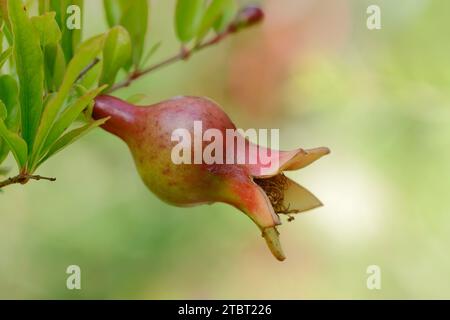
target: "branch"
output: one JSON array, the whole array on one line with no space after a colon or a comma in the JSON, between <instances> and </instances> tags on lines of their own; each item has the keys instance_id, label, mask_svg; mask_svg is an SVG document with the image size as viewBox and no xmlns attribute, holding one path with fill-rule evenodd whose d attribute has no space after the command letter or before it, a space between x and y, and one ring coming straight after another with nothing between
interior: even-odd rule
<instances>
[{"instance_id":1,"label":"branch","mask_svg":"<svg viewBox=\"0 0 450 320\"><path fill-rule=\"evenodd\" d=\"M15 184L21 184L23 185L27 183L31 180L39 181L40 180L45 180L53 182L57 180L54 178L45 177L37 175L19 174L19 175L7 179L7 180L0 182L0 189L1 189L7 186Z\"/></svg>"},{"instance_id":2,"label":"branch","mask_svg":"<svg viewBox=\"0 0 450 320\"><path fill-rule=\"evenodd\" d=\"M184 46L180 51L180 52L169 58L147 68L142 70L141 71L137 70L133 73L125 80L116 84L109 89L108 92L109 93L113 92L122 88L128 87L132 82L150 73L163 67L179 61L186 60L193 54L197 52L219 43L230 35L230 34L235 32L237 30L230 28L222 33L217 35L208 41L197 45L191 49L186 49Z\"/></svg>"},{"instance_id":3,"label":"branch","mask_svg":"<svg viewBox=\"0 0 450 320\"><path fill-rule=\"evenodd\" d=\"M154 65L142 70L136 70L129 75L127 79L112 86L107 92L110 93L123 88L128 87L131 83L139 78L163 67L182 60L186 60L194 53L219 43L230 35L257 24L263 20L264 16L264 12L257 6L251 6L251 5L241 9L233 21L224 32L218 34L207 42L196 44L193 48L189 49L182 47L181 51L173 56Z\"/></svg>"},{"instance_id":4,"label":"branch","mask_svg":"<svg viewBox=\"0 0 450 320\"><path fill-rule=\"evenodd\" d=\"M100 59L96 58L86 67L86 68L82 70L80 74L78 76L75 82L77 82L83 78L88 72L100 62Z\"/></svg>"}]
</instances>

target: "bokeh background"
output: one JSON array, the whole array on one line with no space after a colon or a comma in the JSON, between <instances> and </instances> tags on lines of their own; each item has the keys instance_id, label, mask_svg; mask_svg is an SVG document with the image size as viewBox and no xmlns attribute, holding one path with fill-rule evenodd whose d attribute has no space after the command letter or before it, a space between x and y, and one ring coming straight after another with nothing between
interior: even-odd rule
<instances>
[{"instance_id":1,"label":"bokeh background","mask_svg":"<svg viewBox=\"0 0 450 320\"><path fill-rule=\"evenodd\" d=\"M0 196L0 298L83 299L89 298L187 299L252 298L259 299L450 298L450 67L449 56L450 2L439 0L261 0L267 16L264 23L193 57L189 62L178 63L144 78L118 94L125 98L143 92L151 103L181 94L208 96L219 102L240 128L281 128L282 148L329 146L332 154L309 167L289 175L311 190L325 203L324 207L300 216L292 223L285 222L279 229L288 260L280 264L271 256L253 223L237 210L222 204L184 209L167 206L146 190L135 171L131 157L124 143L99 129L48 162L39 174L58 177L57 183L42 182L8 188ZM153 63L179 50L173 27L174 1L154 0L148 46L161 41L163 45L149 63ZM84 37L107 29L100 0L86 1ZM82 291L66 290L66 267L73 264L80 265L82 272ZM377 3L382 9L382 29L371 31L366 28L366 8ZM368 265L379 265L382 273L382 289L371 291L366 286Z\"/></svg>"}]
</instances>

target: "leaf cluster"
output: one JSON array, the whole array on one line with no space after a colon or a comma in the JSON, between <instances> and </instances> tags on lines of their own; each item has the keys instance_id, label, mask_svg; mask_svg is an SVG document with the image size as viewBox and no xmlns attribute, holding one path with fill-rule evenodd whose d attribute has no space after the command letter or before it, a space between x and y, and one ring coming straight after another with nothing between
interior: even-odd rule
<instances>
[{"instance_id":1,"label":"leaf cluster","mask_svg":"<svg viewBox=\"0 0 450 320\"><path fill-rule=\"evenodd\" d=\"M157 43L147 49L146 44L150 14L150 0L103 0L103 5L109 28L106 32L85 40L82 36L82 12L85 0L0 0L0 165L10 153L14 156L21 175L32 175L40 165L93 129L105 123L108 119L93 120L91 115L95 97L116 84L122 69L125 78L141 72L148 61L159 48L161 43ZM200 45L206 36L212 31L219 35L227 30L238 15L239 9L235 0L177 0L174 14L175 32L182 46L193 43L193 48Z\"/></svg>"}]
</instances>

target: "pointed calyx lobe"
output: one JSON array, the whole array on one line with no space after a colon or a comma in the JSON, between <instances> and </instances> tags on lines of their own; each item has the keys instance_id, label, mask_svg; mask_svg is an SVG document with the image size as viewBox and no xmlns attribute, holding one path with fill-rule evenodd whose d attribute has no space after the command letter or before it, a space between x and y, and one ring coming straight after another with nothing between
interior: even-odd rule
<instances>
[{"instance_id":1,"label":"pointed calyx lobe","mask_svg":"<svg viewBox=\"0 0 450 320\"><path fill-rule=\"evenodd\" d=\"M206 98L194 97L178 97L149 106L139 107L110 96L98 96L94 108L93 117L97 119L107 117L111 118L102 128L119 137L127 143L133 155L139 173L147 187L162 200L175 206L190 206L207 203L222 202L230 204L245 213L260 229L271 251L277 259L284 260L285 256L282 251L276 226L281 224L278 214L289 215L309 210L322 205L320 201L307 190L285 176L282 171L299 170L330 152L326 147L308 150L301 149L285 152L259 147L238 134L234 136L234 147L230 148L228 140L214 151L215 157L220 149L225 159L232 151L234 157L248 159L253 152L266 152L276 164L269 167L261 161L259 155L256 161L249 164L238 164L244 162L212 162L198 156L198 149L205 150L215 139L211 137L205 141L203 135L208 129L213 129L215 133L226 137L229 130L236 131L236 127L217 104ZM181 145L184 149L183 156L184 162L178 162L173 159L174 150ZM201 123L201 142L198 146L198 127ZM238 144L245 148L237 148Z\"/></svg>"}]
</instances>

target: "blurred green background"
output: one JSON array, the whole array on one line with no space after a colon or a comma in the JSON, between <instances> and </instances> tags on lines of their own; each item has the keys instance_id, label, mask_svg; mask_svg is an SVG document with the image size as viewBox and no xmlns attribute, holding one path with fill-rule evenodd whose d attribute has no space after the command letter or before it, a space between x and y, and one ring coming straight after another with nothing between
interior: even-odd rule
<instances>
[{"instance_id":1,"label":"blurred green background","mask_svg":"<svg viewBox=\"0 0 450 320\"><path fill-rule=\"evenodd\" d=\"M284 222L279 229L288 259L281 264L271 256L253 223L243 214L228 206L220 204L184 209L171 207L158 200L141 183L125 144L99 129L46 164L38 174L58 177L57 183L38 182L7 188L0 196L0 298L69 298L207 299L256 298L274 299L357 298L450 298L450 123L449 2L440 0L321 0L272 0L261 2L266 12L266 21L261 25L196 55L188 62L178 63L138 81L118 94L124 98L143 92L152 103L180 94L208 96L219 102L240 128L281 128L281 148L328 146L333 153L310 167L289 175L315 193L325 203L324 207L301 216L291 223ZM154 0L148 46L161 41L163 45L149 63L154 63L178 50L173 27L174 1ZM86 1L84 37L107 30L100 0ZM66 267L73 264L80 265L82 274L82 290L69 291L66 287ZM382 29L371 31L366 28L366 9L371 3L381 6ZM379 265L382 273L382 289L370 291L366 286L368 265Z\"/></svg>"}]
</instances>

